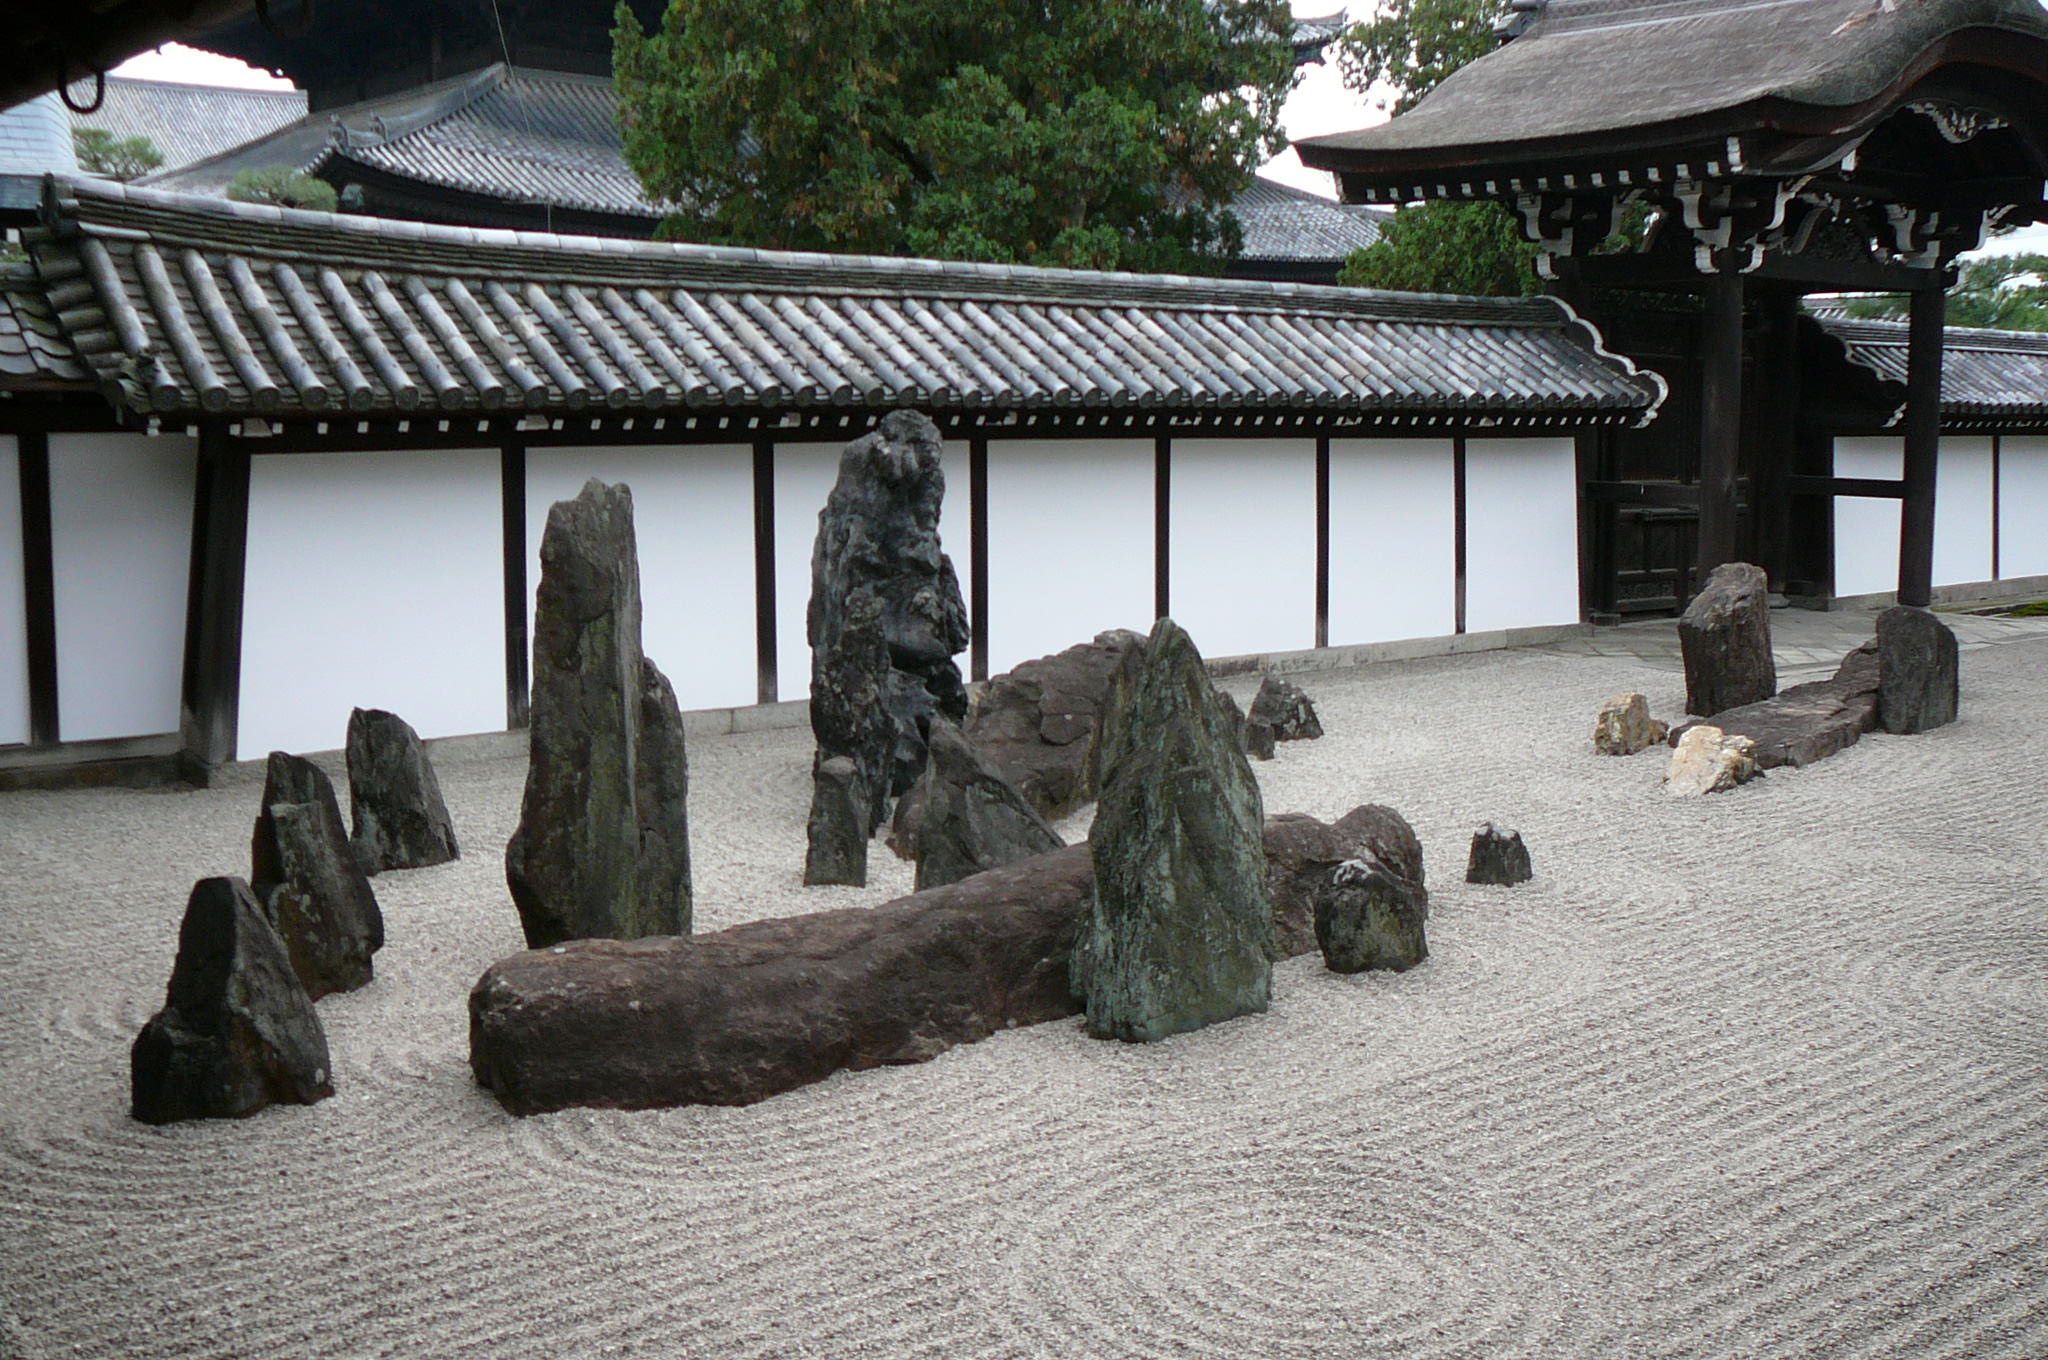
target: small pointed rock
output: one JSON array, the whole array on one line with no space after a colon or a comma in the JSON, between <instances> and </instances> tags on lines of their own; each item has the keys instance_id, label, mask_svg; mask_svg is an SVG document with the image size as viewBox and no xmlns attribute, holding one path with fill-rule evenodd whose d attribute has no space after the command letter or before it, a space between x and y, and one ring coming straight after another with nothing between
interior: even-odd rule
<instances>
[{"instance_id":1,"label":"small pointed rock","mask_svg":"<svg viewBox=\"0 0 2048 1360\"><path fill-rule=\"evenodd\" d=\"M806 886L831 885L865 886L867 865L869 801L859 769L849 756L836 756L818 762L813 772L813 797L807 824L807 850L803 881Z\"/></svg>"},{"instance_id":2,"label":"small pointed rock","mask_svg":"<svg viewBox=\"0 0 2048 1360\"><path fill-rule=\"evenodd\" d=\"M347 729L346 754L354 843L358 860L366 873L427 867L459 858L452 820L421 739L411 726L392 712L353 709Z\"/></svg>"},{"instance_id":3,"label":"small pointed rock","mask_svg":"<svg viewBox=\"0 0 2048 1360\"><path fill-rule=\"evenodd\" d=\"M1510 886L1527 881L1533 876L1530 856L1519 832L1488 822L1475 831L1470 848L1466 878L1467 883Z\"/></svg>"},{"instance_id":4,"label":"small pointed rock","mask_svg":"<svg viewBox=\"0 0 2048 1360\"><path fill-rule=\"evenodd\" d=\"M312 1002L298 981L283 944L241 878L223 877L200 880L194 887L180 929L179 948L163 1008L143 1028L131 1050L131 1108L134 1119L151 1125L191 1119L247 1116L272 1103L312 1104L333 1094L328 1047Z\"/></svg>"},{"instance_id":5,"label":"small pointed rock","mask_svg":"<svg viewBox=\"0 0 2048 1360\"><path fill-rule=\"evenodd\" d=\"M1264 678L1249 711L1249 721L1269 725L1276 741L1285 741L1320 738L1324 732L1312 702L1303 690L1269 673Z\"/></svg>"},{"instance_id":6,"label":"small pointed rock","mask_svg":"<svg viewBox=\"0 0 2048 1360\"><path fill-rule=\"evenodd\" d=\"M302 986L312 998L361 987L373 979L372 956L384 943L384 921L372 888L347 837L330 780L314 763L284 752L272 752L268 760L263 802L252 833L251 890L281 939Z\"/></svg>"},{"instance_id":7,"label":"small pointed rock","mask_svg":"<svg viewBox=\"0 0 2048 1360\"><path fill-rule=\"evenodd\" d=\"M1609 697L1597 715L1593 738L1596 751L1603 755L1626 756L1635 754L1665 741L1668 729L1666 724L1651 717L1645 696L1639 693L1622 693Z\"/></svg>"},{"instance_id":8,"label":"small pointed rock","mask_svg":"<svg viewBox=\"0 0 2048 1360\"><path fill-rule=\"evenodd\" d=\"M925 806L917 831L915 889L920 892L1061 847L1064 843L991 762L979 755L949 721L934 717L929 734L930 763L924 780Z\"/></svg>"}]
</instances>

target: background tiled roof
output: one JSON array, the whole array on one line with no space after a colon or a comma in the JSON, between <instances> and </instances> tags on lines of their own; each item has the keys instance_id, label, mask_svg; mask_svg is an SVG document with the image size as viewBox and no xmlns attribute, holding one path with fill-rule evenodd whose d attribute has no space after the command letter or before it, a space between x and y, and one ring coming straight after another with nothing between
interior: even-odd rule
<instances>
[{"instance_id":1,"label":"background tiled roof","mask_svg":"<svg viewBox=\"0 0 2048 1360\"><path fill-rule=\"evenodd\" d=\"M239 89L107 76L104 102L91 114L70 114L72 128L102 128L119 138L144 135L165 158L161 172L170 171L268 135L306 115L307 99L304 91ZM73 86L73 101L82 104L91 98L90 81Z\"/></svg>"},{"instance_id":2,"label":"background tiled roof","mask_svg":"<svg viewBox=\"0 0 2048 1360\"><path fill-rule=\"evenodd\" d=\"M2048 417L2048 333L1951 328L1946 331L1943 360L1942 405L1944 418L2019 419ZM1908 328L1907 323L1822 317L1821 326L1844 345L1851 358L1903 388L1908 372Z\"/></svg>"}]
</instances>

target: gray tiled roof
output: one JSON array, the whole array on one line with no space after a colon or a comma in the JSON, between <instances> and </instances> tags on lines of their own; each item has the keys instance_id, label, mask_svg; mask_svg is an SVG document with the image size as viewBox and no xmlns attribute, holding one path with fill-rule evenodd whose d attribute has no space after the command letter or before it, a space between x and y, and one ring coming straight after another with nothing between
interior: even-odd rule
<instances>
[{"instance_id":1,"label":"gray tiled roof","mask_svg":"<svg viewBox=\"0 0 2048 1360\"><path fill-rule=\"evenodd\" d=\"M1532 6L1534 20L1521 36L1454 73L1409 112L1377 127L1298 142L1310 162L1317 146L1398 153L1450 147L1483 148L1487 163L1508 158L1515 142L1641 129L1652 136L1665 124L1768 103L1773 126L1795 126L1798 108L1847 108L1876 97L1946 36L1971 26L1990 26L2012 34L2048 38L2048 18L2036 0L1552 0Z\"/></svg>"},{"instance_id":2,"label":"gray tiled roof","mask_svg":"<svg viewBox=\"0 0 2048 1360\"><path fill-rule=\"evenodd\" d=\"M63 333L57 317L30 266L18 264L0 264L0 377L12 391L46 385L66 386L89 380L91 374Z\"/></svg>"},{"instance_id":3,"label":"gray tiled roof","mask_svg":"<svg viewBox=\"0 0 2048 1360\"><path fill-rule=\"evenodd\" d=\"M29 235L34 260L67 332L115 398L137 412L359 413L602 408L885 408L912 404L934 412L1088 409L1200 414L1321 412L1332 422L1447 418L1509 424L1638 423L1661 401L1663 382L1599 348L1593 330L1551 299L1472 299L1305 286L787 253L482 230L284 210L74 180L54 187L53 228Z\"/></svg>"},{"instance_id":4,"label":"gray tiled roof","mask_svg":"<svg viewBox=\"0 0 2048 1360\"><path fill-rule=\"evenodd\" d=\"M1944 420L2037 420L2048 417L2048 333L1949 328L1944 337L1942 403ZM1845 347L1852 359L1900 387L1901 400L1908 369L1908 325L1898 322L1822 317L1819 324Z\"/></svg>"},{"instance_id":5,"label":"gray tiled roof","mask_svg":"<svg viewBox=\"0 0 2048 1360\"><path fill-rule=\"evenodd\" d=\"M437 84L343 109L317 113L214 159L144 178L146 186L219 195L238 170L282 164L342 180L351 166L448 191L516 204L545 204L632 219L648 235L664 211L647 199L638 178L625 162L616 123L616 96L609 78L497 65ZM1261 178L1231 205L1244 228L1246 260L1341 260L1376 237L1378 210L1349 207Z\"/></svg>"},{"instance_id":6,"label":"gray tiled roof","mask_svg":"<svg viewBox=\"0 0 2048 1360\"><path fill-rule=\"evenodd\" d=\"M252 90L107 76L103 105L91 114L70 114L72 128L103 128L118 138L145 136L164 157L162 174L268 135L306 115L307 95L301 90ZM91 97L90 82L83 82L73 88L73 99L82 104Z\"/></svg>"}]
</instances>

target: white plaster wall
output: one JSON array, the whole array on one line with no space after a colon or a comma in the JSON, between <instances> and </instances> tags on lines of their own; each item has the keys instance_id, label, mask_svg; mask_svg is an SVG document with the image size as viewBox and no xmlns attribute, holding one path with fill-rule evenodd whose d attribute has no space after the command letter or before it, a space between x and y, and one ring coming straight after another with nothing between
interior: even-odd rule
<instances>
[{"instance_id":1,"label":"white plaster wall","mask_svg":"<svg viewBox=\"0 0 2048 1360\"><path fill-rule=\"evenodd\" d=\"M97 434L50 436L53 557L57 635L60 739L78 741L175 732L179 726L196 443L189 437Z\"/></svg>"},{"instance_id":2,"label":"white plaster wall","mask_svg":"<svg viewBox=\"0 0 2048 1360\"><path fill-rule=\"evenodd\" d=\"M1175 439L1171 446L1169 585L1171 613L1207 658L1303 649L1315 645L1315 444L1314 440Z\"/></svg>"},{"instance_id":3,"label":"white plaster wall","mask_svg":"<svg viewBox=\"0 0 2048 1360\"><path fill-rule=\"evenodd\" d=\"M13 436L0 435L0 745L26 742L30 736L27 667L26 608L17 442Z\"/></svg>"},{"instance_id":4,"label":"white plaster wall","mask_svg":"<svg viewBox=\"0 0 2048 1360\"><path fill-rule=\"evenodd\" d=\"M758 696L751 448L744 446L683 446L533 448L527 453L528 617L540 579L539 546L550 506L575 496L590 478L628 485L632 490L641 580L643 650L673 683L681 707L687 710L755 704Z\"/></svg>"},{"instance_id":5,"label":"white plaster wall","mask_svg":"<svg viewBox=\"0 0 2048 1360\"><path fill-rule=\"evenodd\" d=\"M1986 581L1992 579L1991 534L1993 510L1991 441L1989 437L1950 437L1940 440L1937 468L1935 543L1932 569L1935 586Z\"/></svg>"},{"instance_id":6,"label":"white plaster wall","mask_svg":"<svg viewBox=\"0 0 2048 1360\"><path fill-rule=\"evenodd\" d=\"M2048 574L2048 436L2005 436L2000 441L2000 576L2008 578Z\"/></svg>"},{"instance_id":7,"label":"white plaster wall","mask_svg":"<svg viewBox=\"0 0 2048 1360\"><path fill-rule=\"evenodd\" d=\"M1569 437L1466 441L1467 632L1576 623L1580 619L1575 448Z\"/></svg>"},{"instance_id":8,"label":"white plaster wall","mask_svg":"<svg viewBox=\"0 0 2048 1360\"><path fill-rule=\"evenodd\" d=\"M844 443L788 443L775 446L775 530L778 699L786 701L808 697L811 659L806 630L812 554L821 511L836 481ZM940 465L946 483L939 524L941 548L951 558L972 618L970 451L966 443L946 443ZM958 659L964 675L969 664L965 654Z\"/></svg>"},{"instance_id":9,"label":"white plaster wall","mask_svg":"<svg viewBox=\"0 0 2048 1360\"><path fill-rule=\"evenodd\" d=\"M1455 630L1455 524L1453 447L1450 440L1336 439L1330 445L1330 546L1329 641L1333 646L1452 634Z\"/></svg>"},{"instance_id":10,"label":"white plaster wall","mask_svg":"<svg viewBox=\"0 0 2048 1360\"><path fill-rule=\"evenodd\" d=\"M1895 591L1898 584L1901 501L1888 498L1835 497L1834 502L1835 594L1845 596ZM1834 443L1834 470L1837 477L1897 480L1903 475L1903 440L1896 436L1837 438ZM1937 512L1940 497L1937 486Z\"/></svg>"},{"instance_id":11,"label":"white plaster wall","mask_svg":"<svg viewBox=\"0 0 2048 1360\"><path fill-rule=\"evenodd\" d=\"M989 442L989 664L992 675L1091 638L1100 631L1119 627L1149 632L1154 608L1154 445L1150 439Z\"/></svg>"},{"instance_id":12,"label":"white plaster wall","mask_svg":"<svg viewBox=\"0 0 2048 1360\"><path fill-rule=\"evenodd\" d=\"M505 718L502 521L499 456L495 450L257 456L252 467L237 757L252 760L271 750L314 751L341 747L352 707L393 710L426 738L503 729Z\"/></svg>"}]
</instances>

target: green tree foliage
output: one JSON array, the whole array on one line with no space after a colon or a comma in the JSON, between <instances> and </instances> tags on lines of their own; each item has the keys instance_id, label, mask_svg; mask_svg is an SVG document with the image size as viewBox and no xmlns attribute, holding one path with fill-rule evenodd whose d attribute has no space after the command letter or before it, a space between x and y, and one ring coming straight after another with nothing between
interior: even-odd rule
<instances>
[{"instance_id":1,"label":"green tree foliage","mask_svg":"<svg viewBox=\"0 0 2048 1360\"><path fill-rule=\"evenodd\" d=\"M1377 105L1396 115L1404 113L1451 73L1495 48L1494 20L1500 5L1479 0L1385 0L1376 7L1376 17L1351 26L1344 34L1338 53L1339 67L1348 88L1374 94Z\"/></svg>"},{"instance_id":2,"label":"green tree foliage","mask_svg":"<svg viewBox=\"0 0 2048 1360\"><path fill-rule=\"evenodd\" d=\"M2048 331L2048 255L2022 253L1967 261L1960 268L1958 282L1948 293L1947 320L1949 325L2011 330ZM1845 308L1850 316L1861 318L1903 318L1908 312L1908 299L1903 294L1853 298Z\"/></svg>"},{"instance_id":3,"label":"green tree foliage","mask_svg":"<svg viewBox=\"0 0 2048 1360\"><path fill-rule=\"evenodd\" d=\"M236 173L226 191L226 197L238 201L331 212L336 210L338 199L336 189L324 181L286 166L244 169Z\"/></svg>"},{"instance_id":4,"label":"green tree foliage","mask_svg":"<svg viewBox=\"0 0 2048 1360\"><path fill-rule=\"evenodd\" d=\"M1497 204L1438 201L1404 207L1385 225L1374 244L1352 253L1338 279L1343 284L1410 291L1507 296L1527 295L1542 291L1533 267L1537 249L1523 239L1509 211ZM1497 46L1493 26L1498 6L1489 0L1384 0L1373 17L1346 30L1337 58L1346 83L1398 117L1409 110L1448 75Z\"/></svg>"},{"instance_id":5,"label":"green tree foliage","mask_svg":"<svg viewBox=\"0 0 2048 1360\"><path fill-rule=\"evenodd\" d=\"M676 207L661 229L664 237L743 245L1142 270L1218 268L1236 250L1240 232L1226 205L1248 185L1258 161L1281 145L1277 111L1293 80L1289 7L1277 0L895 0L673 0L657 33L645 34L622 3L616 15L615 68L626 157L654 199Z\"/></svg>"},{"instance_id":6,"label":"green tree foliage","mask_svg":"<svg viewBox=\"0 0 2048 1360\"><path fill-rule=\"evenodd\" d=\"M1434 201L1404 207L1383 225L1376 242L1351 254L1338 278L1340 284L1381 289L1491 296L1523 296L1542 291L1533 267L1537 247L1523 239L1509 214L1495 203Z\"/></svg>"},{"instance_id":7,"label":"green tree foliage","mask_svg":"<svg viewBox=\"0 0 2048 1360\"><path fill-rule=\"evenodd\" d=\"M116 138L113 133L101 128L76 128L73 132L74 149L80 168L90 173L126 182L161 167L164 158L146 135Z\"/></svg>"}]
</instances>

